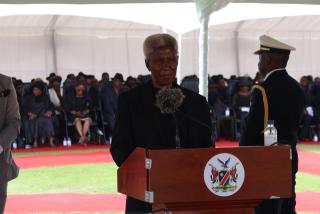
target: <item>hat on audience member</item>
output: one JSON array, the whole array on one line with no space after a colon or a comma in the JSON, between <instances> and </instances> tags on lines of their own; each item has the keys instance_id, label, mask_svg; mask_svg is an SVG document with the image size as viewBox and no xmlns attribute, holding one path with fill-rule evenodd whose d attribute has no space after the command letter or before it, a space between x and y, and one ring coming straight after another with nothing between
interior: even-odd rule
<instances>
[{"instance_id":1,"label":"hat on audience member","mask_svg":"<svg viewBox=\"0 0 320 214\"><path fill-rule=\"evenodd\" d=\"M45 79L49 81L50 79L56 76L56 74L54 73L50 73L48 77Z\"/></svg>"},{"instance_id":2,"label":"hat on audience member","mask_svg":"<svg viewBox=\"0 0 320 214\"><path fill-rule=\"evenodd\" d=\"M119 73L116 73L112 79L113 80L118 80L122 82L124 82L123 75Z\"/></svg>"},{"instance_id":3,"label":"hat on audience member","mask_svg":"<svg viewBox=\"0 0 320 214\"><path fill-rule=\"evenodd\" d=\"M286 55L290 55L290 52L296 50L295 48L289 45L279 41L269 36L265 35L264 35L260 37L260 49L254 52L254 54L260 55L262 53L272 53Z\"/></svg>"},{"instance_id":4,"label":"hat on audience member","mask_svg":"<svg viewBox=\"0 0 320 214\"><path fill-rule=\"evenodd\" d=\"M62 80L61 76L55 76L52 81L53 82L60 82L61 84Z\"/></svg>"}]
</instances>

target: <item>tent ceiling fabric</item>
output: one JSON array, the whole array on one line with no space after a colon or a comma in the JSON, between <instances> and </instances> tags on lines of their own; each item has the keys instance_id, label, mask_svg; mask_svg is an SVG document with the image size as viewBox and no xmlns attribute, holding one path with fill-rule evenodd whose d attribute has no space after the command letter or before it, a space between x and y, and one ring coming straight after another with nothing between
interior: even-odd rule
<instances>
[{"instance_id":1,"label":"tent ceiling fabric","mask_svg":"<svg viewBox=\"0 0 320 214\"><path fill-rule=\"evenodd\" d=\"M244 20L248 20L266 18L282 17L289 16L317 15L320 15L320 5L299 5L293 4L295 5L281 4L277 5L273 4L263 4L245 3L241 4L237 3L230 3L229 5L222 9L212 14L211 13L209 25L214 25L240 21ZM236 16L233 14L237 14Z\"/></svg>"},{"instance_id":2,"label":"tent ceiling fabric","mask_svg":"<svg viewBox=\"0 0 320 214\"><path fill-rule=\"evenodd\" d=\"M198 73L198 32L192 30L200 28L195 4L191 1L176 1L176 3L132 4L77 5L55 4L21 5L0 5L0 47L8 51L0 53L0 73L10 74L15 73L17 77L30 80L30 72L42 77L56 71L64 76L68 73L82 71L96 74L98 78L100 73L107 71L112 75L116 72L121 72L126 76L147 73L143 61L143 56L141 48L143 39L148 35L169 30L175 35L182 35L181 68L183 75ZM319 16L310 16L294 17L306 14L320 15L320 5L289 5L259 4L251 3L256 1L243 1L239 0L229 4L224 8L211 15L209 34L209 51L208 70L210 74L224 73L229 74L253 74L256 70L256 58L250 54L256 48L259 36L264 33L276 36L290 44L296 45L301 52L295 53L294 58L301 58L298 65L290 64L295 73L295 77L306 69L312 74L320 69L317 59L312 58L311 54L319 55L316 50L320 49L319 40ZM313 1L303 1L303 3L317 3ZM263 17L268 19L252 20ZM238 66L237 59L242 59ZM223 63L226 58L229 62ZM287 1L295 3L300 1ZM55 47L57 52L51 50Z\"/></svg>"},{"instance_id":3,"label":"tent ceiling fabric","mask_svg":"<svg viewBox=\"0 0 320 214\"><path fill-rule=\"evenodd\" d=\"M143 61L142 44L144 38L153 33L162 32L162 27L154 25L147 25L131 22L107 19L70 16L58 16L55 25L50 28L50 24L54 16L50 15L44 16L20 16L0 17L0 47L7 52L0 53L0 72L30 81L30 71L36 76L44 77L49 73L54 71L52 45L51 37L54 29L57 61L57 72L63 76L70 72L76 73L82 71L95 74L98 78L103 71L107 71L112 75L116 72L121 72L126 76L130 75L147 74ZM320 47L320 15L298 16L248 20L218 25L209 26L209 35L208 70L210 75L222 73L227 76L238 73L242 75L248 74L253 76L257 69L257 57L251 54L258 46L258 36L267 33L297 47L297 51L293 53L289 66L291 73L297 78L306 73L316 75L320 69L320 63L317 58ZM198 74L198 29L182 35L182 47L180 55L182 76L194 74ZM239 48L239 56L236 55L236 40L238 40ZM237 57L239 57L239 65L237 65Z\"/></svg>"},{"instance_id":4,"label":"tent ceiling fabric","mask_svg":"<svg viewBox=\"0 0 320 214\"><path fill-rule=\"evenodd\" d=\"M181 3L190 2L194 2L194 0L133 0L135 1L129 0L0 0L0 4L116 4L135 3L167 3L172 2Z\"/></svg>"},{"instance_id":5,"label":"tent ceiling fabric","mask_svg":"<svg viewBox=\"0 0 320 214\"><path fill-rule=\"evenodd\" d=\"M198 28L199 24L194 3L155 3L151 4L109 4L99 5L95 4L85 5L69 5L55 4L45 5L41 4L33 5L0 5L0 16L25 15L69 15L89 17L121 20L139 23L157 25L179 33L183 33Z\"/></svg>"},{"instance_id":6,"label":"tent ceiling fabric","mask_svg":"<svg viewBox=\"0 0 320 214\"><path fill-rule=\"evenodd\" d=\"M174 2L178 3L193 2L196 0L133 0L135 1L129 0L0 0L0 4L46 4L50 3L55 4L113 4L134 3L165 3ZM287 4L319 4L319 0L232 0L229 2L240 3L267 3L280 4L284 3Z\"/></svg>"},{"instance_id":7,"label":"tent ceiling fabric","mask_svg":"<svg viewBox=\"0 0 320 214\"><path fill-rule=\"evenodd\" d=\"M151 4L111 4L99 5L95 4L85 5L52 4L22 5L0 5L0 16L33 15L68 15L88 17L113 19L153 25L161 26L177 33L182 34L199 28L199 21L196 8L194 3L155 3ZM224 8L211 14L209 25L213 25L234 22L251 19L291 16L306 15L310 14L315 15L320 15L320 5L276 5L272 4L236 3L230 3ZM18 17L11 25L18 25L22 22L28 24L30 20L24 20ZM84 18L83 21L89 23L93 20ZM39 24L41 25L42 20L39 20ZM99 24L94 21L97 26ZM8 26L11 24L6 22Z\"/></svg>"},{"instance_id":8,"label":"tent ceiling fabric","mask_svg":"<svg viewBox=\"0 0 320 214\"><path fill-rule=\"evenodd\" d=\"M280 40L296 47L298 51L292 52L288 66L289 71L297 80L303 75L309 74L315 76L319 76L320 62L318 59L320 47L320 15L311 15L309 16L279 17L273 18L248 20L220 25L210 26L209 31L209 44L208 67L208 73L211 75L221 73L228 77L233 74L240 75L249 75L253 77L257 70L258 57L252 53L259 47L259 36L266 34L273 36ZM182 37L184 47L183 49L189 53L183 55L181 69L187 74L192 74L197 72L197 66L192 66L188 65L189 60L196 62L197 58L197 42L199 31L195 30L185 34Z\"/></svg>"},{"instance_id":9,"label":"tent ceiling fabric","mask_svg":"<svg viewBox=\"0 0 320 214\"><path fill-rule=\"evenodd\" d=\"M316 5L320 3L319 0L231 0L231 2L238 3L256 3L273 4L312 4Z\"/></svg>"}]
</instances>

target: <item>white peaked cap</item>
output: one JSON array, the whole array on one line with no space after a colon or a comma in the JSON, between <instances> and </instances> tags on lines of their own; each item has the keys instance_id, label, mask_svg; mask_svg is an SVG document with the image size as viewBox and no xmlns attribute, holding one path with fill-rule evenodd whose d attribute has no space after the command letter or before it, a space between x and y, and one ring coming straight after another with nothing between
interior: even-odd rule
<instances>
[{"instance_id":1,"label":"white peaked cap","mask_svg":"<svg viewBox=\"0 0 320 214\"><path fill-rule=\"evenodd\" d=\"M297 49L289 45L279 41L269 36L265 35L264 35L260 37L260 49L255 52L254 54L260 54L263 52L276 53L280 54L289 55L290 53L290 51L294 51Z\"/></svg>"}]
</instances>

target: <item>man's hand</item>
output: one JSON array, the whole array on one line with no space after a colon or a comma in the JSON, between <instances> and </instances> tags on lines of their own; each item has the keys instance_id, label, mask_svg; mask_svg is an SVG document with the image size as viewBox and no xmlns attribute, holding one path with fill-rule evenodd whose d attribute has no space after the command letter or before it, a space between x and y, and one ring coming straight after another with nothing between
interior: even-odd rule
<instances>
[{"instance_id":1,"label":"man's hand","mask_svg":"<svg viewBox=\"0 0 320 214\"><path fill-rule=\"evenodd\" d=\"M84 116L90 113L90 110L87 109L82 112L83 116Z\"/></svg>"},{"instance_id":2,"label":"man's hand","mask_svg":"<svg viewBox=\"0 0 320 214\"><path fill-rule=\"evenodd\" d=\"M74 111L74 110L70 112L72 114L76 116L81 116L81 113L78 111Z\"/></svg>"},{"instance_id":3,"label":"man's hand","mask_svg":"<svg viewBox=\"0 0 320 214\"><path fill-rule=\"evenodd\" d=\"M52 116L52 112L50 111L48 111L44 113L44 116L47 117L51 117Z\"/></svg>"},{"instance_id":4,"label":"man's hand","mask_svg":"<svg viewBox=\"0 0 320 214\"><path fill-rule=\"evenodd\" d=\"M36 118L37 116L37 115L31 112L28 113L29 119L30 120L32 120Z\"/></svg>"}]
</instances>

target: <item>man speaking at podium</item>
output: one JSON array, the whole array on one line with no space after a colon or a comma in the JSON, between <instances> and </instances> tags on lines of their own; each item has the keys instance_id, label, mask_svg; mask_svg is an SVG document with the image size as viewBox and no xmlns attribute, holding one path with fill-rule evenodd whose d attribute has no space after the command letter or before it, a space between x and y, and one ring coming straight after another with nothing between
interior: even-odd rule
<instances>
[{"instance_id":1,"label":"man speaking at podium","mask_svg":"<svg viewBox=\"0 0 320 214\"><path fill-rule=\"evenodd\" d=\"M258 145L263 146L264 142L263 133L268 120L273 120L277 131L278 144L286 144L291 146L292 150L292 175L293 179L292 186L293 193L291 198L278 200L267 200L261 203L256 209L256 214L295 214L295 175L298 169L298 156L296 148L296 144L298 139L297 135L299 127L299 123L303 113L304 103L304 95L297 81L295 80L287 73L286 68L289 57L291 51L295 50L295 48L265 35L260 37L260 49L254 53L259 55L259 72L266 78L261 86L253 90L251 97L251 104L250 111L246 119L246 123L243 134L241 137L240 146L251 146Z\"/></svg>"},{"instance_id":2,"label":"man speaking at podium","mask_svg":"<svg viewBox=\"0 0 320 214\"><path fill-rule=\"evenodd\" d=\"M168 34L157 34L149 36L145 39L143 47L146 67L151 73L151 79L148 83L138 87L120 95L118 101L118 110L113 135L113 139L110 151L114 160L119 167L122 164L134 149L138 147L157 149L164 149L212 147L213 143L211 137L211 124L208 104L205 98L196 93L180 87L174 82L178 63L178 47L176 39ZM126 207L126 213L147 213L152 211L152 205L127 196Z\"/></svg>"}]
</instances>

